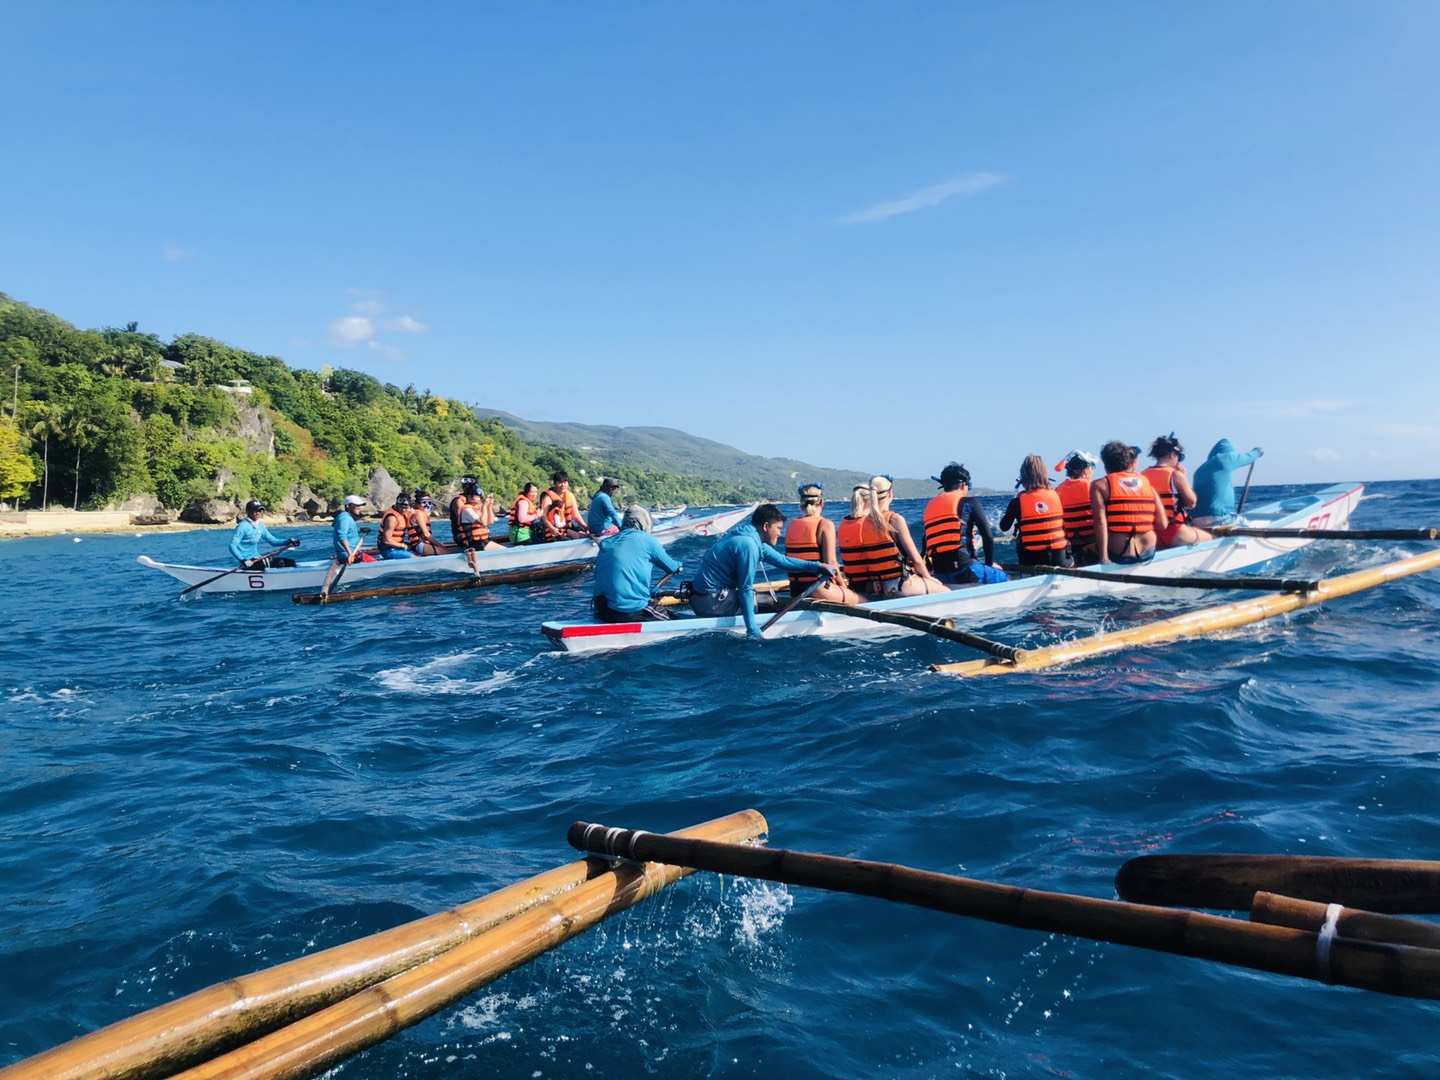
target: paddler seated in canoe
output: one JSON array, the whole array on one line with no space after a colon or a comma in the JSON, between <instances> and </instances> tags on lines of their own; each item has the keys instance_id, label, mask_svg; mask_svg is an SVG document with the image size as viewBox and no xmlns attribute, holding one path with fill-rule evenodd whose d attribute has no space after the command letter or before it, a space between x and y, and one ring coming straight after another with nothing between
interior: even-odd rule
<instances>
[{"instance_id":1,"label":"paddler seated in canoe","mask_svg":"<svg viewBox=\"0 0 1440 1080\"><path fill-rule=\"evenodd\" d=\"M489 546L489 529L496 519L493 498L484 493L474 476L466 475L460 479L461 491L451 501L448 508L448 514L455 550L470 551L484 549Z\"/></svg>"},{"instance_id":2,"label":"paddler seated in canoe","mask_svg":"<svg viewBox=\"0 0 1440 1080\"><path fill-rule=\"evenodd\" d=\"M643 506L633 505L625 510L620 531L602 539L595 567L593 602L595 617L602 622L625 622L670 619L669 613L652 602L652 571L658 568L669 574L677 573L682 566L668 554L662 544L651 535L652 523L650 513Z\"/></svg>"},{"instance_id":3,"label":"paddler seated in canoe","mask_svg":"<svg viewBox=\"0 0 1440 1080\"><path fill-rule=\"evenodd\" d=\"M599 489L589 504L586 520L586 525L591 535L597 538L615 534L621 527L622 517L614 502L613 496L618 492L621 485L619 480L611 477L601 477Z\"/></svg>"},{"instance_id":4,"label":"paddler seated in canoe","mask_svg":"<svg viewBox=\"0 0 1440 1080\"><path fill-rule=\"evenodd\" d=\"M376 561L374 557L362 547L361 531L357 521L366 502L364 498L354 494L345 496L342 508L335 516L332 526L335 562L342 564Z\"/></svg>"},{"instance_id":5,"label":"paddler seated in canoe","mask_svg":"<svg viewBox=\"0 0 1440 1080\"><path fill-rule=\"evenodd\" d=\"M1258 446L1243 454L1237 452L1229 438L1222 438L1212 447L1207 458L1196 470L1193 486L1197 501L1190 522L1198 527L1207 528L1234 522L1237 514L1233 476L1234 470L1252 465L1264 454Z\"/></svg>"},{"instance_id":6,"label":"paddler seated in canoe","mask_svg":"<svg viewBox=\"0 0 1440 1080\"><path fill-rule=\"evenodd\" d=\"M411 552L417 556L437 555L451 552L452 548L437 541L431 529L431 517L435 508L433 500L429 492L422 488L416 488L412 496L413 506L411 513L411 524L414 536L414 541L411 546Z\"/></svg>"},{"instance_id":7,"label":"paddler seated in canoe","mask_svg":"<svg viewBox=\"0 0 1440 1080\"><path fill-rule=\"evenodd\" d=\"M1091 502L1091 487L1094 477L1094 467L1100 463L1098 457L1087 451L1073 450L1054 466L1054 471L1066 473L1066 479L1056 486L1055 491L1062 504L1064 527L1076 565L1084 566L1096 562L1098 558L1095 547L1094 518Z\"/></svg>"},{"instance_id":8,"label":"paddler seated in canoe","mask_svg":"<svg viewBox=\"0 0 1440 1080\"><path fill-rule=\"evenodd\" d=\"M1051 489L1044 460L1039 455L1031 454L1022 461L1017 485L1021 491L1011 499L999 523L1000 531L1016 530L1017 559L1021 566L1049 566L1074 567L1074 561L1065 527L1063 506L1058 495Z\"/></svg>"},{"instance_id":9,"label":"paddler seated in canoe","mask_svg":"<svg viewBox=\"0 0 1440 1080\"><path fill-rule=\"evenodd\" d=\"M377 546L381 559L390 560L414 558L411 548L415 540L415 533L412 521L413 502L409 494L402 490L396 497L391 508L384 511L380 519Z\"/></svg>"},{"instance_id":10,"label":"paddler seated in canoe","mask_svg":"<svg viewBox=\"0 0 1440 1080\"><path fill-rule=\"evenodd\" d=\"M509 529L509 537L511 546L533 542L533 530L537 527L539 486L532 482L527 482L519 493L507 514L510 522Z\"/></svg>"},{"instance_id":11,"label":"paddler seated in canoe","mask_svg":"<svg viewBox=\"0 0 1440 1080\"><path fill-rule=\"evenodd\" d=\"M1168 435L1159 436L1153 441L1150 454L1157 464L1144 470L1144 475L1159 496L1168 518L1168 525L1157 534L1160 549L1197 544L1213 538L1211 534L1188 523L1188 514L1198 501L1183 465L1185 455L1183 447L1173 432Z\"/></svg>"},{"instance_id":12,"label":"paddler seated in canoe","mask_svg":"<svg viewBox=\"0 0 1440 1080\"><path fill-rule=\"evenodd\" d=\"M914 544L905 520L891 509L893 482L889 476L877 475L866 485L857 485L852 492L850 513L840 522L837 537L842 566L850 587L868 600L875 600L948 591L948 587L934 577Z\"/></svg>"},{"instance_id":13,"label":"paddler seated in canoe","mask_svg":"<svg viewBox=\"0 0 1440 1080\"><path fill-rule=\"evenodd\" d=\"M294 538L287 540L274 536L260 518L266 507L261 501L252 499L245 506L244 515L237 524L229 544L229 553L244 569L261 571L271 568L292 567L296 565L294 559L273 554L262 557L259 549L261 542L270 547L298 547L301 540Z\"/></svg>"},{"instance_id":14,"label":"paddler seated in canoe","mask_svg":"<svg viewBox=\"0 0 1440 1080\"><path fill-rule=\"evenodd\" d=\"M817 482L800 485L797 491L802 514L788 522L784 534L785 554L791 558L838 566L835 523L824 517L823 485ZM811 596L815 599L839 603L857 604L862 602L862 597L844 585L842 577L822 583ZM819 574L792 572L789 576L789 589L791 597L798 596L818 580Z\"/></svg>"},{"instance_id":15,"label":"paddler seated in canoe","mask_svg":"<svg viewBox=\"0 0 1440 1080\"><path fill-rule=\"evenodd\" d=\"M928 501L923 513L925 554L927 563L937 579L948 585L990 584L1007 580L1007 575L994 564L994 539L987 516L977 497L970 494L971 475L963 465L952 461L942 469L938 477L931 477L943 489ZM978 531L983 549L983 561L977 558L975 535Z\"/></svg>"},{"instance_id":16,"label":"paddler seated in canoe","mask_svg":"<svg viewBox=\"0 0 1440 1080\"><path fill-rule=\"evenodd\" d=\"M1091 502L1099 563L1137 564L1153 559L1157 546L1157 533L1168 526L1168 518L1158 495L1145 477L1136 472L1135 465L1140 453L1139 448L1115 439L1101 447L1101 459L1107 471L1106 475L1094 481L1091 488Z\"/></svg>"},{"instance_id":17,"label":"paddler seated in canoe","mask_svg":"<svg viewBox=\"0 0 1440 1080\"><path fill-rule=\"evenodd\" d=\"M692 582L691 609L696 616L713 617L741 615L750 637L760 637L760 628L755 615L754 579L757 570L764 564L788 573L833 575L839 571L837 565L789 558L773 546L780 540L785 520L783 513L774 504L762 504L748 519L733 526L707 551Z\"/></svg>"}]
</instances>

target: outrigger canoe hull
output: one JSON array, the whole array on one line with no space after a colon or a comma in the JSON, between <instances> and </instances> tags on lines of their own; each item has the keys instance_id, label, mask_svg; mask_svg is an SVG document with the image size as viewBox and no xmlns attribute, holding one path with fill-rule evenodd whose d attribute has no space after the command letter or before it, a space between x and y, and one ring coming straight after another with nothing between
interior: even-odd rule
<instances>
[{"instance_id":1,"label":"outrigger canoe hull","mask_svg":"<svg viewBox=\"0 0 1440 1080\"><path fill-rule=\"evenodd\" d=\"M1150 587L1049 575L1019 578L996 584L961 588L945 593L872 602L873 610L913 613L927 617L975 620L1074 596L1127 593ZM667 621L602 624L546 621L541 631L561 649L576 653L620 649L716 633L745 634L741 616L713 618L678 618ZM1227 573L1275 559L1313 542L1306 539L1223 537L1196 546L1163 551L1142 567L1112 566L1114 573L1139 572L1154 576L1182 576L1193 573ZM1245 517L1251 526L1345 529L1364 492L1361 485L1336 485L1311 494L1254 507ZM874 636L915 632L839 614L797 610L782 617L767 633L767 637L862 635Z\"/></svg>"},{"instance_id":2,"label":"outrigger canoe hull","mask_svg":"<svg viewBox=\"0 0 1440 1080\"><path fill-rule=\"evenodd\" d=\"M515 546L476 553L474 571L463 553L351 564L342 580L347 588L386 579L438 574L470 575L475 572L487 574L593 561L599 553L597 542L587 539ZM203 594L225 592L256 593L321 588L331 564L330 559L305 561L292 568L276 568L261 572L238 571L226 574L227 567L206 567L163 563L143 555L137 559L142 566L162 571L188 587L224 574L196 591ZM686 536L715 536L752 514L754 504L711 514L689 514L655 527L654 534L664 545Z\"/></svg>"}]
</instances>

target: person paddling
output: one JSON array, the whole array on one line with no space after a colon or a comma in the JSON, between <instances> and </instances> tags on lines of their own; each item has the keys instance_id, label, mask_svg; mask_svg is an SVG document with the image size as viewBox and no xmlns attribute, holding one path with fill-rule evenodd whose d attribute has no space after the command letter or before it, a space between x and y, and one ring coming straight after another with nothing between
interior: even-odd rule
<instances>
[{"instance_id":1,"label":"person paddling","mask_svg":"<svg viewBox=\"0 0 1440 1080\"><path fill-rule=\"evenodd\" d=\"M342 508L336 515L332 524L334 555L337 563L344 564L359 562L375 562L375 558L363 549L358 519L366 500L359 495L346 495Z\"/></svg>"},{"instance_id":2,"label":"person paddling","mask_svg":"<svg viewBox=\"0 0 1440 1080\"><path fill-rule=\"evenodd\" d=\"M780 553L774 546L779 540L785 523L784 514L774 504L763 504L754 511L750 518L733 526L707 551L692 582L691 610L700 617L742 616L748 635L758 638L762 635L755 615L754 576L761 565L769 565L781 571L833 575L839 571L837 565L794 559Z\"/></svg>"},{"instance_id":3,"label":"person paddling","mask_svg":"<svg viewBox=\"0 0 1440 1080\"><path fill-rule=\"evenodd\" d=\"M822 483L808 483L797 489L802 514L788 522L784 534L784 553L791 558L837 565L837 545L835 524L823 516L824 502ZM856 604L863 602L860 595L845 586L841 577L821 583L811 595L813 599L839 603ZM818 573L791 573L789 577L789 593L796 598L819 579Z\"/></svg>"},{"instance_id":4,"label":"person paddling","mask_svg":"<svg viewBox=\"0 0 1440 1080\"><path fill-rule=\"evenodd\" d=\"M411 521L412 499L406 492L401 491L396 497L391 508L385 510L380 519L377 547L381 558L386 560L409 559L415 557L410 549L414 539L414 530Z\"/></svg>"},{"instance_id":5,"label":"person paddling","mask_svg":"<svg viewBox=\"0 0 1440 1080\"><path fill-rule=\"evenodd\" d=\"M1196 470L1193 485L1196 502L1191 520L1194 525L1205 528L1233 522L1237 514L1234 490L1233 474L1236 469L1253 465L1264 453L1258 446L1245 453L1238 453L1229 438L1221 438L1211 449L1207 458Z\"/></svg>"},{"instance_id":6,"label":"person paddling","mask_svg":"<svg viewBox=\"0 0 1440 1080\"><path fill-rule=\"evenodd\" d=\"M1168 518L1168 525L1158 532L1158 542L1161 549L1197 544L1213 538L1211 534L1187 523L1189 511L1195 506L1197 499L1183 465L1184 448L1172 431L1169 435L1159 436L1152 443L1150 455L1157 463L1144 471L1144 475L1159 496Z\"/></svg>"},{"instance_id":7,"label":"person paddling","mask_svg":"<svg viewBox=\"0 0 1440 1080\"><path fill-rule=\"evenodd\" d=\"M261 558L259 548L262 542L269 546L299 547L300 540L296 538L285 540L274 535L259 518L267 508L261 501L253 499L246 503L243 516L237 524L229 544L229 551L232 557L247 570L263 570L271 568L295 567L295 560L287 557L271 555Z\"/></svg>"},{"instance_id":8,"label":"person paddling","mask_svg":"<svg viewBox=\"0 0 1440 1080\"><path fill-rule=\"evenodd\" d=\"M971 475L963 465L951 461L934 479L943 489L927 502L923 513L925 558L937 579L948 585L990 584L1007 580L1007 575L994 565L994 537L986 514L978 499L970 493ZM983 561L976 558L975 535L978 531L983 549Z\"/></svg>"},{"instance_id":9,"label":"person paddling","mask_svg":"<svg viewBox=\"0 0 1440 1080\"><path fill-rule=\"evenodd\" d=\"M612 535L620 530L622 523L622 517L614 502L613 497L619 490L621 485L618 479L602 476L599 489L591 500L586 517L586 526L592 536L596 537Z\"/></svg>"},{"instance_id":10,"label":"person paddling","mask_svg":"<svg viewBox=\"0 0 1440 1080\"><path fill-rule=\"evenodd\" d=\"M1021 462L1018 485L1022 490L1010 500L999 524L1002 533L1015 527L1017 558L1020 566L1047 566L1074 567L1074 561L1064 523L1063 505L1058 495L1051 489L1044 460L1038 455L1031 454Z\"/></svg>"},{"instance_id":11,"label":"person paddling","mask_svg":"<svg viewBox=\"0 0 1440 1080\"><path fill-rule=\"evenodd\" d=\"M1063 523L1075 563L1082 566L1096 562L1098 558L1095 547L1094 516L1091 504L1091 487L1094 477L1094 466L1100 463L1099 458L1088 451L1073 450L1053 467L1056 472L1064 471L1067 477L1054 489L1062 505Z\"/></svg>"},{"instance_id":12,"label":"person paddling","mask_svg":"<svg viewBox=\"0 0 1440 1080\"><path fill-rule=\"evenodd\" d=\"M656 567L672 574L682 569L682 564L673 559L658 540L651 535L652 521L648 509L633 504L625 511L620 531L602 540L594 571L593 605L596 618L602 622L648 621L671 618L667 612L654 604L651 589L652 572Z\"/></svg>"},{"instance_id":13,"label":"person paddling","mask_svg":"<svg viewBox=\"0 0 1440 1080\"><path fill-rule=\"evenodd\" d=\"M431 516L435 509L434 502L429 492L422 488L416 488L412 497L414 505L411 514L411 524L414 538L411 547L411 552L417 556L436 555L450 552L450 548L435 539L431 525Z\"/></svg>"},{"instance_id":14,"label":"person paddling","mask_svg":"<svg viewBox=\"0 0 1440 1080\"><path fill-rule=\"evenodd\" d=\"M1092 483L1091 498L1098 558L1102 564L1112 562L1127 564L1143 563L1153 558L1157 545L1157 531L1168 527L1168 519L1160 499L1146 478L1134 471L1140 448L1117 440L1106 443L1100 451L1107 473Z\"/></svg>"},{"instance_id":15,"label":"person paddling","mask_svg":"<svg viewBox=\"0 0 1440 1080\"><path fill-rule=\"evenodd\" d=\"M905 520L891 509L893 482L889 476L877 475L866 485L858 485L852 490L851 511L840 523L837 536L842 565L850 586L867 599L883 599L948 591L948 587L933 576L914 543Z\"/></svg>"}]
</instances>

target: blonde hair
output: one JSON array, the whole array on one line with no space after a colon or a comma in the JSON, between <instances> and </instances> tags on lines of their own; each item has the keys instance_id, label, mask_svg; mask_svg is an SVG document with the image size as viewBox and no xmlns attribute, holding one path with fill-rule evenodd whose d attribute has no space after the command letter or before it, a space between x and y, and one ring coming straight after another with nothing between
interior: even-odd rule
<instances>
[{"instance_id":1,"label":"blonde hair","mask_svg":"<svg viewBox=\"0 0 1440 1080\"><path fill-rule=\"evenodd\" d=\"M1026 457L1021 463L1019 478L1023 489L1027 491L1049 489L1050 485L1044 460L1039 455L1033 454Z\"/></svg>"},{"instance_id":2,"label":"blonde hair","mask_svg":"<svg viewBox=\"0 0 1440 1080\"><path fill-rule=\"evenodd\" d=\"M876 475L871 478L870 483L871 500L869 513L872 520L884 533L888 534L892 531L886 515L887 511L881 507L882 501L893 498L893 481L883 475Z\"/></svg>"},{"instance_id":3,"label":"blonde hair","mask_svg":"<svg viewBox=\"0 0 1440 1080\"><path fill-rule=\"evenodd\" d=\"M819 516L822 512L822 506L824 501L823 492L818 490L813 491L808 487L801 490L799 494L799 502L804 516Z\"/></svg>"},{"instance_id":4,"label":"blonde hair","mask_svg":"<svg viewBox=\"0 0 1440 1080\"><path fill-rule=\"evenodd\" d=\"M850 518L861 519L867 516L870 510L872 492L870 487L866 485L856 485L852 491L850 502Z\"/></svg>"}]
</instances>

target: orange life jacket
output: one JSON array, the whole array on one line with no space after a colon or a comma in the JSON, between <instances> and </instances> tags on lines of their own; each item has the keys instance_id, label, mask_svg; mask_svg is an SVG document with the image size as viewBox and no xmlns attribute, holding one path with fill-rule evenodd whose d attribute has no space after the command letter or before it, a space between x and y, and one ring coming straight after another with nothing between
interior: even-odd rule
<instances>
[{"instance_id":1,"label":"orange life jacket","mask_svg":"<svg viewBox=\"0 0 1440 1080\"><path fill-rule=\"evenodd\" d=\"M430 520L429 515L424 509L418 507L411 513L410 522L413 532L413 538L412 543L417 545L422 542L434 545L435 541L429 524Z\"/></svg>"},{"instance_id":2,"label":"orange life jacket","mask_svg":"<svg viewBox=\"0 0 1440 1080\"><path fill-rule=\"evenodd\" d=\"M1094 538L1094 526L1090 482L1077 478L1067 478L1058 485L1055 491L1062 503L1064 528L1073 545L1078 548L1091 544Z\"/></svg>"},{"instance_id":3,"label":"orange life jacket","mask_svg":"<svg viewBox=\"0 0 1440 1080\"><path fill-rule=\"evenodd\" d=\"M383 513L380 521L378 543L382 548L407 548L416 542L417 536L410 513L392 507Z\"/></svg>"},{"instance_id":4,"label":"orange life jacket","mask_svg":"<svg viewBox=\"0 0 1440 1080\"><path fill-rule=\"evenodd\" d=\"M509 512L509 516L513 525L526 527L531 524L536 513L535 506L523 492L516 497ZM522 521L521 514L522 504L527 518Z\"/></svg>"},{"instance_id":5,"label":"orange life jacket","mask_svg":"<svg viewBox=\"0 0 1440 1080\"><path fill-rule=\"evenodd\" d=\"M1143 476L1149 481L1153 489L1159 494L1163 506L1171 521L1183 521L1186 515L1184 510L1179 507L1178 500L1179 496L1174 477L1177 470L1171 466L1156 465L1144 470Z\"/></svg>"},{"instance_id":6,"label":"orange life jacket","mask_svg":"<svg viewBox=\"0 0 1440 1080\"><path fill-rule=\"evenodd\" d=\"M959 511L960 504L966 496L960 490L939 492L927 502L923 513L925 554L929 559L959 551L963 540L963 526Z\"/></svg>"},{"instance_id":7,"label":"orange life jacket","mask_svg":"<svg viewBox=\"0 0 1440 1080\"><path fill-rule=\"evenodd\" d=\"M1063 550L1068 543L1063 523L1063 511L1061 501L1054 491L1046 488L1021 492L1017 497L1019 510L1017 520L1018 531L1017 542L1019 548L1028 551Z\"/></svg>"},{"instance_id":8,"label":"orange life jacket","mask_svg":"<svg viewBox=\"0 0 1440 1080\"><path fill-rule=\"evenodd\" d=\"M483 506L484 500L477 495L472 499L463 493L454 498L450 504L449 513L452 530L456 543L470 547L482 546L489 541L490 534L489 529L477 520L467 524L461 521L462 511L468 506L479 507Z\"/></svg>"},{"instance_id":9,"label":"orange life jacket","mask_svg":"<svg viewBox=\"0 0 1440 1080\"><path fill-rule=\"evenodd\" d=\"M899 548L889 529L880 529L868 515L860 520L846 516L838 526L838 538L839 552L844 570L851 583L859 588L902 577L903 565Z\"/></svg>"},{"instance_id":10,"label":"orange life jacket","mask_svg":"<svg viewBox=\"0 0 1440 1080\"><path fill-rule=\"evenodd\" d=\"M792 519L788 524L784 536L785 554L792 558L808 561L821 561L820 527L825 520L820 514L813 517L803 516ZM789 578L792 597L807 588L817 580L817 575L792 573Z\"/></svg>"},{"instance_id":11,"label":"orange life jacket","mask_svg":"<svg viewBox=\"0 0 1440 1080\"><path fill-rule=\"evenodd\" d=\"M1155 491L1144 476L1128 471L1119 473L1107 473L1103 481L1102 492L1106 509L1107 526L1110 533L1126 535L1155 531Z\"/></svg>"},{"instance_id":12,"label":"orange life jacket","mask_svg":"<svg viewBox=\"0 0 1440 1080\"><path fill-rule=\"evenodd\" d=\"M564 502L558 500L558 496L556 501L552 502L540 516L549 530L557 534L563 534L566 530L571 519Z\"/></svg>"},{"instance_id":13,"label":"orange life jacket","mask_svg":"<svg viewBox=\"0 0 1440 1080\"><path fill-rule=\"evenodd\" d=\"M555 503L560 504L565 512L565 520L578 519L578 502L573 492L568 489L563 496L553 489L546 489L540 497L540 501L543 505L547 497Z\"/></svg>"}]
</instances>

